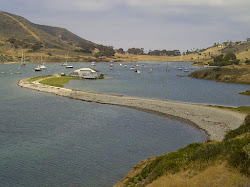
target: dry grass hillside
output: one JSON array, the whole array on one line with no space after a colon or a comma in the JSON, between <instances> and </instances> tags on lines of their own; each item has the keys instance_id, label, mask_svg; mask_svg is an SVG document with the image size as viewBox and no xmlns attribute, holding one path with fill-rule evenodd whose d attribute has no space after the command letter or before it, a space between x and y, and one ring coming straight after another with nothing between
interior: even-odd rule
<instances>
[{"instance_id":1,"label":"dry grass hillside","mask_svg":"<svg viewBox=\"0 0 250 187\"><path fill-rule=\"evenodd\" d=\"M207 69L199 71L196 71L190 74L189 76L195 78L204 79L213 80L221 82L241 83L246 84L250 84L250 65L243 64L241 65L235 65L220 67L213 68L211 69Z\"/></svg>"},{"instance_id":2,"label":"dry grass hillside","mask_svg":"<svg viewBox=\"0 0 250 187\"><path fill-rule=\"evenodd\" d=\"M245 123L238 128L227 133L223 141L218 142L216 141L212 141L205 143L197 143L191 144L186 147L181 149L176 152L173 152L147 160L135 166L127 176L114 186L116 187L122 187L126 186L130 187L139 186L156 187L160 186L165 187L174 187L185 186L190 187L194 186L201 187L207 186L212 187L222 186L231 187L249 186L250 182L250 142L250 116L246 116Z\"/></svg>"}]
</instances>

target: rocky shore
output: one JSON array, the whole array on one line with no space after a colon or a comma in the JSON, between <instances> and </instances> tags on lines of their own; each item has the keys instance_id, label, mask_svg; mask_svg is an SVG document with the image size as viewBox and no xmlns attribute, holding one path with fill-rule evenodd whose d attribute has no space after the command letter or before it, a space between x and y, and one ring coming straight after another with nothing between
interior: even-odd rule
<instances>
[{"instance_id":1,"label":"rocky shore","mask_svg":"<svg viewBox=\"0 0 250 187\"><path fill-rule=\"evenodd\" d=\"M187 124L195 126L205 131L208 136L207 138L211 140L222 140L227 132L240 126L243 122L246 115L228 110L224 109L216 108L203 105L184 103L162 100L131 97L127 97L119 95L111 95L89 92L73 90L66 88L55 87L38 83L42 80L31 82L27 79L23 79L18 82L18 85L22 87L39 91L44 92L55 94L57 95L88 102L93 102L103 104L117 105L120 106L130 108L147 112L154 114L159 115L183 122Z\"/></svg>"}]
</instances>

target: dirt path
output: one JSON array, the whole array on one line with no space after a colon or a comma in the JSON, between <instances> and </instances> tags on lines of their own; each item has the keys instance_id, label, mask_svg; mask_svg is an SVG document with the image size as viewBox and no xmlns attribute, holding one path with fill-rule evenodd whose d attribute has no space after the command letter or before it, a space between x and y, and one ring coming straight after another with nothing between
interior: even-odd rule
<instances>
[{"instance_id":1,"label":"dirt path","mask_svg":"<svg viewBox=\"0 0 250 187\"><path fill-rule=\"evenodd\" d=\"M2 13L5 15L17 22L20 26L34 37L37 41L42 43L43 45L44 43L34 32L29 29L22 23L12 16L5 13Z\"/></svg>"}]
</instances>

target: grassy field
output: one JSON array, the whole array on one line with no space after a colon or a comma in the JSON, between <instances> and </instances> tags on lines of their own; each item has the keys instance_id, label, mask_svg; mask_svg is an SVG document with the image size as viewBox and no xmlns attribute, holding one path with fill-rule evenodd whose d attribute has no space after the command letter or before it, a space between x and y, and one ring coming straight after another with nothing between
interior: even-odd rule
<instances>
[{"instance_id":1,"label":"grassy field","mask_svg":"<svg viewBox=\"0 0 250 187\"><path fill-rule=\"evenodd\" d=\"M248 90L245 92L239 93L245 95L249 95L250 97L250 90Z\"/></svg>"},{"instance_id":2,"label":"grassy field","mask_svg":"<svg viewBox=\"0 0 250 187\"><path fill-rule=\"evenodd\" d=\"M52 77L52 75L42 75L44 76L33 77L28 79L29 82L38 81L36 80L47 78Z\"/></svg>"},{"instance_id":3,"label":"grassy field","mask_svg":"<svg viewBox=\"0 0 250 187\"><path fill-rule=\"evenodd\" d=\"M69 83L70 80L74 80L79 79L78 77L62 76L63 77L59 76L58 77L54 77L50 78L40 81L41 84L44 84L57 87L64 87L65 84Z\"/></svg>"},{"instance_id":4,"label":"grassy field","mask_svg":"<svg viewBox=\"0 0 250 187\"><path fill-rule=\"evenodd\" d=\"M189 186L202 186L208 182L207 179L209 179L209 184L215 184L212 186L225 186L227 182L233 186L247 186L249 183L249 178L250 170L249 172L250 162L249 158L250 154L250 135L249 137L250 129L250 120L248 119L245 123L237 129L233 130L228 133L223 141L219 142L195 143L191 144L186 147L181 149L176 152L172 152L155 158L154 160L149 162L146 166L133 176L128 176L124 179L122 184L118 184L118 186L147 186L145 185L154 186L171 186L172 183L175 186L181 186L185 184ZM219 175L214 175L213 173L219 172L216 170L220 170ZM200 183L203 179L205 183ZM233 174L234 178L231 178ZM204 176L205 174L209 176Z\"/></svg>"}]
</instances>

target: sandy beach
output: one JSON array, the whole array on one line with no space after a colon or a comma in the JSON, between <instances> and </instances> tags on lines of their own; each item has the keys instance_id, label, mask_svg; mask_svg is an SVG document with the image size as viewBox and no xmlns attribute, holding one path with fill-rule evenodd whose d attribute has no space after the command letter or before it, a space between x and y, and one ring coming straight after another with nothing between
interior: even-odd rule
<instances>
[{"instance_id":1,"label":"sandy beach","mask_svg":"<svg viewBox=\"0 0 250 187\"><path fill-rule=\"evenodd\" d=\"M143 111L154 114L166 117L172 119L177 120L190 125L196 126L196 127L205 131L208 136L207 138L211 140L222 140L227 132L240 126L243 122L246 115L241 113L235 112L229 110L211 107L203 105L176 102L163 100L129 97L118 95L111 95L95 93L91 92L79 91L63 88L50 86L39 83L40 80L32 82L32 83L27 80L29 79L23 79L18 82L18 85L22 87L39 91L44 92L55 94L61 96L84 101L97 103L104 104L116 105Z\"/></svg>"}]
</instances>

